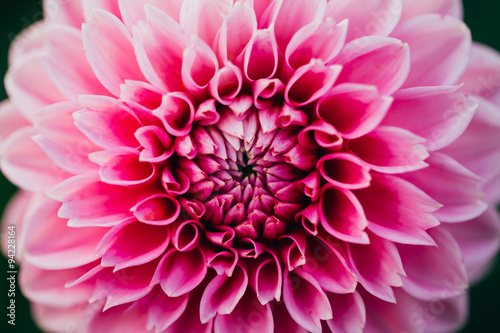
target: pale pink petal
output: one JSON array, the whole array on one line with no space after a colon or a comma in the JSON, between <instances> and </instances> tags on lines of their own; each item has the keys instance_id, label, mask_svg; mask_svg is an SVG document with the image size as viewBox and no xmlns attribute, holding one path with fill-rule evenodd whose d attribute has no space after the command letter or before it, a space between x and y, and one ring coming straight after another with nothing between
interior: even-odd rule
<instances>
[{"instance_id":1,"label":"pale pink petal","mask_svg":"<svg viewBox=\"0 0 500 333\"><path fill-rule=\"evenodd\" d=\"M123 305L114 307L102 312L100 311L91 317L90 321L87 327L88 332L99 333L135 333L143 331L147 321L147 314L137 308L129 310L130 305L125 304Z\"/></svg>"},{"instance_id":2,"label":"pale pink petal","mask_svg":"<svg viewBox=\"0 0 500 333\"><path fill-rule=\"evenodd\" d=\"M180 26L190 35L196 35L209 45L213 44L214 39L223 23L223 18L227 15L233 4L233 0L193 0L191 1L183 1L183 2L180 12Z\"/></svg>"},{"instance_id":3,"label":"pale pink petal","mask_svg":"<svg viewBox=\"0 0 500 333\"><path fill-rule=\"evenodd\" d=\"M357 291L353 291L355 292L343 295L341 294L328 293L328 298L332 307L333 319L327 321L328 326L333 332L344 333L362 333L366 322L366 311L363 299Z\"/></svg>"},{"instance_id":4,"label":"pale pink petal","mask_svg":"<svg viewBox=\"0 0 500 333\"><path fill-rule=\"evenodd\" d=\"M500 100L500 57L497 51L481 44L473 43L469 63L465 72L458 81L459 83L463 83L462 90L467 93L471 94L493 101L498 105L498 101Z\"/></svg>"},{"instance_id":5,"label":"pale pink petal","mask_svg":"<svg viewBox=\"0 0 500 333\"><path fill-rule=\"evenodd\" d=\"M42 57L46 55L46 52L38 51L32 51L25 57L18 61L9 68L5 78L5 88L9 96L10 100L28 120L32 120L32 114L41 108L57 102L67 100L51 81L43 66L41 61Z\"/></svg>"},{"instance_id":6,"label":"pale pink petal","mask_svg":"<svg viewBox=\"0 0 500 333\"><path fill-rule=\"evenodd\" d=\"M342 71L336 83L349 82L376 85L380 94L387 95L391 94L401 87L407 78L410 68L410 51L408 45L397 39L393 38L379 37L374 36L358 39L346 44L341 53L336 59L335 63L343 65Z\"/></svg>"},{"instance_id":7,"label":"pale pink petal","mask_svg":"<svg viewBox=\"0 0 500 333\"><path fill-rule=\"evenodd\" d=\"M460 249L457 243L454 239L451 234L442 228L438 227L428 231L435 241L437 246L416 246L399 244L398 249L407 276L403 278L403 288L407 293L416 298L421 300L430 301L453 298L462 295L468 287L468 280Z\"/></svg>"},{"instance_id":8,"label":"pale pink petal","mask_svg":"<svg viewBox=\"0 0 500 333\"><path fill-rule=\"evenodd\" d=\"M337 22L348 18L349 26L347 37L347 42L361 37L373 35L386 36L395 28L399 21L403 7L402 0L377 0L368 2L361 0L331 0L328 5L326 12L326 16L335 19Z\"/></svg>"},{"instance_id":9,"label":"pale pink petal","mask_svg":"<svg viewBox=\"0 0 500 333\"><path fill-rule=\"evenodd\" d=\"M373 174L373 178L369 187L354 192L356 196L360 201L366 214L368 221L368 228L373 232L379 236L392 241L405 244L434 245L434 241L425 230L439 225L439 221L430 214L442 206L429 197L425 192L408 182L398 177L380 174Z\"/></svg>"},{"instance_id":10,"label":"pale pink petal","mask_svg":"<svg viewBox=\"0 0 500 333\"><path fill-rule=\"evenodd\" d=\"M119 6L118 1L114 0L86 0L82 2L83 11L85 19L88 21L92 14L93 9L101 9L106 11L110 13L119 18L121 18L121 15Z\"/></svg>"},{"instance_id":11,"label":"pale pink petal","mask_svg":"<svg viewBox=\"0 0 500 333\"><path fill-rule=\"evenodd\" d=\"M425 140L410 132L397 127L380 126L372 132L362 137L349 142L349 148L375 171L387 173L400 173L412 171L420 169L428 165L424 161L429 155L425 148L420 144Z\"/></svg>"},{"instance_id":12,"label":"pale pink petal","mask_svg":"<svg viewBox=\"0 0 500 333\"><path fill-rule=\"evenodd\" d=\"M353 271L356 275L359 281L368 292L384 301L394 303L396 302L394 294L394 290L400 289L395 287L401 287L403 284L400 275L404 275L404 271L398 249L394 243L370 233L370 244L363 245L351 244L348 245L348 257ZM377 261L372 259L377 257Z\"/></svg>"},{"instance_id":13,"label":"pale pink petal","mask_svg":"<svg viewBox=\"0 0 500 333\"><path fill-rule=\"evenodd\" d=\"M65 97L70 100L76 100L78 95L89 94L108 95L107 91L95 76L85 56L85 52L83 46L81 32L71 27L53 26L46 29L45 46L47 50L47 54L43 56L42 61L45 69L52 82Z\"/></svg>"},{"instance_id":14,"label":"pale pink petal","mask_svg":"<svg viewBox=\"0 0 500 333\"><path fill-rule=\"evenodd\" d=\"M283 297L284 303L290 315L296 323L309 331L316 332L321 332L321 320L327 320L332 318L332 309L327 296L313 276L301 270L297 270L293 272L286 272L284 277L283 292Z\"/></svg>"},{"instance_id":15,"label":"pale pink petal","mask_svg":"<svg viewBox=\"0 0 500 333\"><path fill-rule=\"evenodd\" d=\"M492 260L497 253L500 246L500 220L496 212L494 207L490 207L480 216L472 220L461 223L444 225L443 227L451 233L458 244L460 248L469 280L473 283L479 280L488 270L491 266Z\"/></svg>"},{"instance_id":16,"label":"pale pink petal","mask_svg":"<svg viewBox=\"0 0 500 333\"><path fill-rule=\"evenodd\" d=\"M78 229L67 226L67 220L57 216L57 212L61 205L59 202L46 198L39 205L35 210L31 211L26 217L24 227L31 231L25 233L23 238L24 250L24 255L27 261L42 269L65 269L80 266L94 261L98 258L94 255L95 248L108 229L106 228L92 228Z\"/></svg>"},{"instance_id":17,"label":"pale pink petal","mask_svg":"<svg viewBox=\"0 0 500 333\"><path fill-rule=\"evenodd\" d=\"M146 20L146 16L145 5L152 5L156 7L170 16L174 20L178 22L180 13L181 7L184 1L182 0L171 0L167 1L159 0L118 0L119 8L124 22L128 29L131 30L133 26L137 25L138 21L142 20Z\"/></svg>"},{"instance_id":18,"label":"pale pink petal","mask_svg":"<svg viewBox=\"0 0 500 333\"><path fill-rule=\"evenodd\" d=\"M139 80L145 80L141 72L137 63L133 60L135 56L130 33L119 19L115 16L104 10L94 9L87 21L82 27L82 39L86 57L96 76L99 80L109 92L116 96L120 96L120 85L124 83L126 79Z\"/></svg>"},{"instance_id":19,"label":"pale pink petal","mask_svg":"<svg viewBox=\"0 0 500 333\"><path fill-rule=\"evenodd\" d=\"M4 141L0 149L0 164L3 174L13 183L23 189L35 192L44 192L65 179L68 178L69 174L57 166L43 151L31 137L39 133L32 127L24 127L11 135Z\"/></svg>"},{"instance_id":20,"label":"pale pink petal","mask_svg":"<svg viewBox=\"0 0 500 333\"><path fill-rule=\"evenodd\" d=\"M87 325L84 319L86 318L85 314L94 313L101 310L93 310L92 305L88 305L88 301L84 303L63 309L38 304L34 303L32 307L32 314L40 328L46 331L57 333L66 333L69 326L70 327L76 329L86 329Z\"/></svg>"},{"instance_id":21,"label":"pale pink petal","mask_svg":"<svg viewBox=\"0 0 500 333\"><path fill-rule=\"evenodd\" d=\"M408 44L411 51L410 57L411 65L411 69L407 79L403 87L450 85L455 84L460 77L464 72L468 63L468 57L471 47L471 38L470 31L464 23L456 19L449 17L444 17L437 15L425 15L408 20L399 25L393 32L391 36L399 39Z\"/></svg>"},{"instance_id":22,"label":"pale pink petal","mask_svg":"<svg viewBox=\"0 0 500 333\"><path fill-rule=\"evenodd\" d=\"M462 222L476 217L483 213L486 208L486 204L481 200L482 194L479 188L482 182L480 178L446 155L435 152L426 160L430 166L404 176L404 178L410 181L434 199L444 206L432 213L435 217L444 222Z\"/></svg>"},{"instance_id":23,"label":"pale pink petal","mask_svg":"<svg viewBox=\"0 0 500 333\"><path fill-rule=\"evenodd\" d=\"M30 122L20 113L16 107L10 100L5 100L0 103L0 147L7 138L9 136L19 129L30 125Z\"/></svg>"},{"instance_id":24,"label":"pale pink petal","mask_svg":"<svg viewBox=\"0 0 500 333\"><path fill-rule=\"evenodd\" d=\"M447 15L452 16L458 19L462 19L463 11L462 5L462 1L458 0L422 0L418 1L408 0L403 0L403 11L401 20L405 20L413 17L420 16L426 14L435 13L443 15Z\"/></svg>"},{"instance_id":25,"label":"pale pink petal","mask_svg":"<svg viewBox=\"0 0 500 333\"><path fill-rule=\"evenodd\" d=\"M43 21L38 21L26 28L22 31L13 39L9 49L8 62L9 66L13 66L17 63L22 61L25 57L29 58L30 57L38 52L42 51L43 47L43 39L44 31L48 23ZM8 35L9 40L12 36Z\"/></svg>"},{"instance_id":26,"label":"pale pink petal","mask_svg":"<svg viewBox=\"0 0 500 333\"><path fill-rule=\"evenodd\" d=\"M67 1L47 0L43 0L43 6L44 18L52 24L68 25L72 26L79 29L83 20L83 16L82 1Z\"/></svg>"}]
</instances>

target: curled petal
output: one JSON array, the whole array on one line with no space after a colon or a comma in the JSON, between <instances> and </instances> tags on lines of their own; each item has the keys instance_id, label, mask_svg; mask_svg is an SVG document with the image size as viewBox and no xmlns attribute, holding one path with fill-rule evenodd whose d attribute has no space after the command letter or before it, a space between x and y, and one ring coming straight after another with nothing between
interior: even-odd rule
<instances>
[{"instance_id":1,"label":"curled petal","mask_svg":"<svg viewBox=\"0 0 500 333\"><path fill-rule=\"evenodd\" d=\"M163 97L161 106L157 109L153 111L153 114L157 116L163 123L168 133L174 136L182 136L188 134L191 130L194 119L195 111L194 107L188 96L185 93L175 92L164 95Z\"/></svg>"},{"instance_id":2,"label":"curled petal","mask_svg":"<svg viewBox=\"0 0 500 333\"><path fill-rule=\"evenodd\" d=\"M344 153L334 153L325 156L318 160L317 167L323 178L327 180L329 183L342 188L349 189L357 189L369 186L371 180L370 169L360 160L352 154Z\"/></svg>"},{"instance_id":3,"label":"curled petal","mask_svg":"<svg viewBox=\"0 0 500 333\"><path fill-rule=\"evenodd\" d=\"M278 47L272 30L257 30L254 34L246 49L244 57L244 73L249 80L254 81L261 79L270 79L276 73L278 66Z\"/></svg>"},{"instance_id":4,"label":"curled petal","mask_svg":"<svg viewBox=\"0 0 500 333\"><path fill-rule=\"evenodd\" d=\"M191 92L195 94L201 93L208 85L210 81L218 70L219 69L217 57L210 47L195 36L193 36L191 45L183 52L182 71L182 79L185 87Z\"/></svg>"},{"instance_id":5,"label":"curled petal","mask_svg":"<svg viewBox=\"0 0 500 333\"><path fill-rule=\"evenodd\" d=\"M271 256L261 256L249 267L249 282L256 294L257 298L263 306L274 299L279 301L281 297L282 283L282 272L279 260L274 253L270 252Z\"/></svg>"},{"instance_id":6,"label":"curled petal","mask_svg":"<svg viewBox=\"0 0 500 333\"><path fill-rule=\"evenodd\" d=\"M210 82L210 91L213 97L223 105L227 105L231 103L234 98L238 95L242 88L243 80L241 70L237 67L231 63L228 63L216 73L214 77Z\"/></svg>"},{"instance_id":7,"label":"curled petal","mask_svg":"<svg viewBox=\"0 0 500 333\"><path fill-rule=\"evenodd\" d=\"M200 238L200 231L199 229L203 227L198 221L189 220L182 223L175 228L175 232L173 232L172 239L172 243L176 248L179 251L183 252L190 251L196 248L199 242Z\"/></svg>"},{"instance_id":8,"label":"curled petal","mask_svg":"<svg viewBox=\"0 0 500 333\"><path fill-rule=\"evenodd\" d=\"M141 222L152 225L166 225L170 224L176 220L180 213L181 207L178 200L168 195L160 194L156 194L139 201L135 206L130 209L134 214L135 217Z\"/></svg>"},{"instance_id":9,"label":"curled petal","mask_svg":"<svg viewBox=\"0 0 500 333\"><path fill-rule=\"evenodd\" d=\"M145 162L157 163L162 162L170 157L174 152L174 146L171 137L163 130L159 127L154 125L140 127L134 134L137 140L144 149L140 152L139 160Z\"/></svg>"},{"instance_id":10,"label":"curled petal","mask_svg":"<svg viewBox=\"0 0 500 333\"><path fill-rule=\"evenodd\" d=\"M332 307L332 311L334 314L333 319L327 321L328 327L334 332L341 332L360 333L363 331L366 321L366 309L361 295L356 290L353 293L345 294L328 293L328 298Z\"/></svg>"}]
</instances>

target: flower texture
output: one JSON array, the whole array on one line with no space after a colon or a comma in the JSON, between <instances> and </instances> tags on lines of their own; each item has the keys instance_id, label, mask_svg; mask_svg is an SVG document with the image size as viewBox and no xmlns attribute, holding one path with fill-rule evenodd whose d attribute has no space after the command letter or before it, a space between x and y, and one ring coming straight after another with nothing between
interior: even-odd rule
<instances>
[{"instance_id":1,"label":"flower texture","mask_svg":"<svg viewBox=\"0 0 500 333\"><path fill-rule=\"evenodd\" d=\"M1 105L1 170L21 190L13 199L4 218L4 227L15 224L18 228L21 266L20 283L40 326L50 332L342 332L447 332L459 328L467 317L467 286L482 276L499 246L500 224L494 205L500 195L500 128L500 57L495 51L471 42L470 32L461 20L461 2L452 0L308 0L170 0L100 0L44 1L46 18L20 35L11 48L9 69L5 81L9 99Z\"/></svg>"}]
</instances>

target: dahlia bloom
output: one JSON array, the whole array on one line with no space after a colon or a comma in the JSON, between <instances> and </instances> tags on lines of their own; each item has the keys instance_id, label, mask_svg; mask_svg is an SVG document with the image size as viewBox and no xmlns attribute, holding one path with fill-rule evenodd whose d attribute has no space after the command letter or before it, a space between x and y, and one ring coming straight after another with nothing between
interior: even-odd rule
<instances>
[{"instance_id":1,"label":"dahlia bloom","mask_svg":"<svg viewBox=\"0 0 500 333\"><path fill-rule=\"evenodd\" d=\"M46 18L21 34L11 47L10 66L5 81L9 99L0 106L0 169L20 189L4 215L3 227L17 226L21 289L31 301L37 323L48 332L348 332L448 332L458 329L467 318L467 286L481 277L500 246L500 221L494 206L500 196L500 140L500 56L490 48L472 43L470 33L462 21L460 0L309 0L75 0L62 2L46 0Z\"/></svg>"}]
</instances>

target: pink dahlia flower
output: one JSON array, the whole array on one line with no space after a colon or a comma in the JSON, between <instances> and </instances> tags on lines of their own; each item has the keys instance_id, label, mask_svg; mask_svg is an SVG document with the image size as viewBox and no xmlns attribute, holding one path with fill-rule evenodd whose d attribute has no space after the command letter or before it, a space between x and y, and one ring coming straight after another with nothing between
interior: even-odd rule
<instances>
[{"instance_id":1,"label":"pink dahlia flower","mask_svg":"<svg viewBox=\"0 0 500 333\"><path fill-rule=\"evenodd\" d=\"M21 288L31 301L38 324L49 332L132 333L151 332L447 332L457 329L467 318L467 285L483 275L500 242L500 221L494 207L500 195L500 127L500 88L494 84L500 77L500 56L489 48L472 44L469 30L461 20L460 0L404 0L241 0L76 0L44 2L47 17L21 34L12 46L6 84L9 99L0 107L1 171L20 188L4 217L4 227L17 226Z\"/></svg>"}]
</instances>

